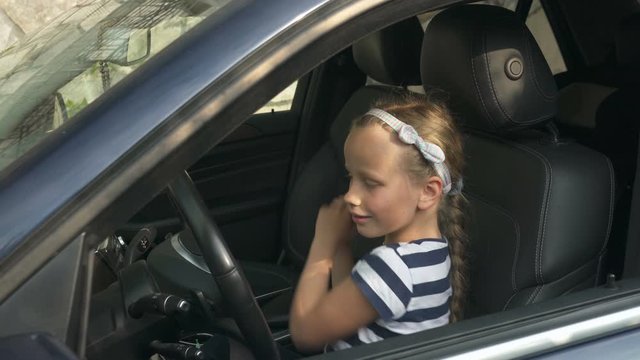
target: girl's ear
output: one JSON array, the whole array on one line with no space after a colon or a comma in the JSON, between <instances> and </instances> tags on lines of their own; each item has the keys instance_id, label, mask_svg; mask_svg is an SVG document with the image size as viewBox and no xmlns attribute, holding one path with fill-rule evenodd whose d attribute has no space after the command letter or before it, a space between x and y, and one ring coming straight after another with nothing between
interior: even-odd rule
<instances>
[{"instance_id":1,"label":"girl's ear","mask_svg":"<svg viewBox=\"0 0 640 360\"><path fill-rule=\"evenodd\" d=\"M442 193L443 183L441 178L437 176L432 176L427 179L423 183L419 200L418 205L419 210L426 210L432 207L438 203L441 197Z\"/></svg>"}]
</instances>

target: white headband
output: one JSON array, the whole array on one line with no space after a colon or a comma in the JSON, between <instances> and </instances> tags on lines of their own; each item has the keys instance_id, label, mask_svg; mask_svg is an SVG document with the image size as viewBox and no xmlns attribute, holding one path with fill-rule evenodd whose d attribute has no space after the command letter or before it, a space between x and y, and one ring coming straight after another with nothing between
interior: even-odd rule
<instances>
[{"instance_id":1,"label":"white headband","mask_svg":"<svg viewBox=\"0 0 640 360\"><path fill-rule=\"evenodd\" d=\"M445 159L445 155L442 149L437 145L424 140L417 132L414 127L403 122L387 112L381 109L373 108L364 115L371 115L381 120L397 132L398 136L403 143L415 146L426 160L433 164L434 169L438 175L444 181L443 192L445 194L450 192L452 187L450 173L447 167L444 163ZM460 178L453 194L458 193L462 190L462 182Z\"/></svg>"}]
</instances>

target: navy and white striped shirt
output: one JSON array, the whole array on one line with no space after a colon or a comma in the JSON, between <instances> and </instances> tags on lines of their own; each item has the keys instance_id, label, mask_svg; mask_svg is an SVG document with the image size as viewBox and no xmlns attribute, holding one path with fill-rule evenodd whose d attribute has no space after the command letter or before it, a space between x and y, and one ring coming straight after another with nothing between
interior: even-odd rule
<instances>
[{"instance_id":1,"label":"navy and white striped shirt","mask_svg":"<svg viewBox=\"0 0 640 360\"><path fill-rule=\"evenodd\" d=\"M351 274L353 280L380 315L376 321L358 330L357 334L333 344L335 350L343 349L364 343L369 343L404 334L408 334L448 324L450 313L449 305L452 292L449 276L451 265L447 241L442 239L420 239L413 242L385 245L376 248L356 263Z\"/></svg>"}]
</instances>

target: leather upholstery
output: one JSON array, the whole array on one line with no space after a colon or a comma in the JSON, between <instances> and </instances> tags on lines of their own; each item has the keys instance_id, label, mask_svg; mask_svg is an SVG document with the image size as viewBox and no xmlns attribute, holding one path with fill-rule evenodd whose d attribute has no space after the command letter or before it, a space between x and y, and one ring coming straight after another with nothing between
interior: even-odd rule
<instances>
[{"instance_id":1,"label":"leather upholstery","mask_svg":"<svg viewBox=\"0 0 640 360\"><path fill-rule=\"evenodd\" d=\"M535 137L517 142L489 136L468 135L465 144L465 150L468 155L468 164L465 173L465 193L470 201L472 225L470 233L471 245L471 314L484 314L528 304L555 297L571 291L595 285L598 268L610 229L613 192L613 173L607 158L595 152L572 143L553 144Z\"/></svg>"},{"instance_id":2,"label":"leather upholstery","mask_svg":"<svg viewBox=\"0 0 640 360\"><path fill-rule=\"evenodd\" d=\"M400 86L417 85L421 84L419 65L420 61L420 46L423 36L421 24L416 17L412 17L367 36L353 45L353 54L355 62L362 71L375 80L384 84Z\"/></svg>"},{"instance_id":3,"label":"leather upholstery","mask_svg":"<svg viewBox=\"0 0 640 360\"><path fill-rule=\"evenodd\" d=\"M491 131L508 131L528 127L548 121L556 114L557 89L553 77L545 60L533 37L524 24L515 17L511 11L500 7L483 5L460 6L438 14L430 23L424 37L421 68L423 84L442 89L457 95L452 97L451 105L464 114L460 119L467 127Z\"/></svg>"},{"instance_id":4,"label":"leather upholstery","mask_svg":"<svg viewBox=\"0 0 640 360\"><path fill-rule=\"evenodd\" d=\"M425 88L435 86L449 92L459 117L466 126L465 151L467 158L464 192L471 204L470 254L471 280L469 316L493 312L533 303L597 284L598 271L610 229L614 186L613 171L609 161L604 155L577 144L556 140L555 135L534 128L553 119L555 112L555 88L551 73L531 35L513 13L501 8L471 4L446 10L436 16L427 29L422 50L423 57L422 68ZM513 56L525 62L521 79L511 80L504 72L504 65Z\"/></svg>"}]
</instances>

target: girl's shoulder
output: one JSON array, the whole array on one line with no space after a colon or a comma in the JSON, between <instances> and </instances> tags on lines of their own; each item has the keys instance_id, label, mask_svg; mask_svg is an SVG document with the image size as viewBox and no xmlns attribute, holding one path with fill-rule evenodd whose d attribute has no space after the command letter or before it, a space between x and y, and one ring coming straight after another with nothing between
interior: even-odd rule
<instances>
[{"instance_id":1,"label":"girl's shoulder","mask_svg":"<svg viewBox=\"0 0 640 360\"><path fill-rule=\"evenodd\" d=\"M406 264L408 268L436 265L445 263L449 257L449 251L447 239L426 238L428 239L419 239L415 241L391 244L382 245L374 249L370 254L384 259L385 258L396 257Z\"/></svg>"},{"instance_id":2,"label":"girl's shoulder","mask_svg":"<svg viewBox=\"0 0 640 360\"><path fill-rule=\"evenodd\" d=\"M413 241L390 244L382 245L398 251L419 251L417 252L425 251L434 250L448 247L448 241L444 238L423 238L421 239L413 240Z\"/></svg>"},{"instance_id":3,"label":"girl's shoulder","mask_svg":"<svg viewBox=\"0 0 640 360\"><path fill-rule=\"evenodd\" d=\"M420 239L408 242L381 245L373 249L368 255L381 258L381 259L398 258L406 263L407 261L412 262L416 259L420 259L421 262L425 263L425 257L434 258L434 260L439 262L449 256L449 245L446 239L430 239Z\"/></svg>"}]
</instances>

